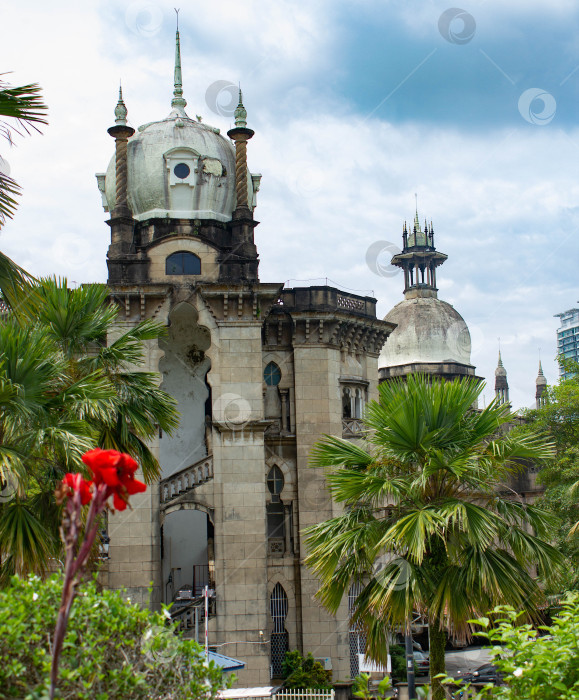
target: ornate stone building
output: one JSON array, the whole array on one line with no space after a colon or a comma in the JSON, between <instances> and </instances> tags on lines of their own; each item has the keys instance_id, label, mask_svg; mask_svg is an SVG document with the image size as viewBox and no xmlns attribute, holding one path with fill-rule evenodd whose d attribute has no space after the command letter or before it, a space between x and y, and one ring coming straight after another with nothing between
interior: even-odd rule
<instances>
[{"instance_id":1,"label":"ornate stone building","mask_svg":"<svg viewBox=\"0 0 579 700\"><path fill-rule=\"evenodd\" d=\"M148 346L147 369L159 373L161 387L175 397L181 416L180 428L172 435L159 435L155 443L162 469L162 480L135 501L134 511L111 516L107 583L111 588L126 587L133 600L155 604L177 600L175 607L195 599L207 584L211 590L210 645L247 663L239 675L240 684L265 685L279 672L284 650L297 648L323 659L336 678L348 678L358 659L351 653L347 600L337 617L329 616L314 599L318 584L302 563L304 552L299 530L335 514L322 474L307 467L310 450L323 433L356 438L364 404L377 394L378 356L395 323L376 319L376 299L348 294L332 287L284 288L283 284L260 282L254 238L256 197L261 176L247 170L247 144L253 135L240 93L234 128L224 137L218 129L188 117L182 88L179 35L177 31L174 92L169 116L134 130L126 124L127 111L120 93L111 134L117 149L106 173L96 175L112 235L107 259L111 297L119 306L119 329L153 318L169 327L166 339Z\"/></svg>"}]
</instances>

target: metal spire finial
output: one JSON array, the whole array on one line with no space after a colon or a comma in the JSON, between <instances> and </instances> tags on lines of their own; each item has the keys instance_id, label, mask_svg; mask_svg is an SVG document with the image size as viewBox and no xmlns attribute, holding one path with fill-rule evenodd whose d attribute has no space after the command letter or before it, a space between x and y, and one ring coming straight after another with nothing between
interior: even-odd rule
<instances>
[{"instance_id":1,"label":"metal spire finial","mask_svg":"<svg viewBox=\"0 0 579 700\"><path fill-rule=\"evenodd\" d=\"M414 222L417 231L420 231L420 224L418 216L417 203L417 193L415 193L415 217Z\"/></svg>"},{"instance_id":2,"label":"metal spire finial","mask_svg":"<svg viewBox=\"0 0 579 700\"><path fill-rule=\"evenodd\" d=\"M239 86L239 102L237 107L234 112L235 122L235 128L245 128L247 125L247 112L243 104L243 100L242 91Z\"/></svg>"},{"instance_id":3,"label":"metal spire finial","mask_svg":"<svg viewBox=\"0 0 579 700\"><path fill-rule=\"evenodd\" d=\"M115 124L125 126L127 125L126 119L128 112L125 104L123 100L122 89L122 84L119 87L119 96L117 104L114 111L115 117Z\"/></svg>"},{"instance_id":4,"label":"metal spire finial","mask_svg":"<svg viewBox=\"0 0 579 700\"><path fill-rule=\"evenodd\" d=\"M178 112L180 116L187 116L184 110L187 103L183 96L182 81L181 59L180 46L180 39L178 25L178 18L179 10L175 8L177 18L176 39L175 54L174 85L173 98L170 105Z\"/></svg>"}]
</instances>

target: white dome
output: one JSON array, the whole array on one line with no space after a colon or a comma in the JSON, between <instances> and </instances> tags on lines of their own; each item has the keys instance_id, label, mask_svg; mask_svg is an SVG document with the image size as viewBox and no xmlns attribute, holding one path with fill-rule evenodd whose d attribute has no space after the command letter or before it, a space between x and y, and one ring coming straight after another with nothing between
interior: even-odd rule
<instances>
[{"instance_id":1,"label":"white dome","mask_svg":"<svg viewBox=\"0 0 579 700\"><path fill-rule=\"evenodd\" d=\"M184 113L173 111L167 119L143 125L128 141L128 203L135 219L142 220L153 218L214 219L221 221L230 221L236 204L235 181L235 153L233 145L213 127L187 117ZM110 212L114 208L116 184L114 156L108 166L105 182L106 205ZM251 207L255 207L255 198L260 176L252 176L248 172L248 201Z\"/></svg>"},{"instance_id":2,"label":"white dome","mask_svg":"<svg viewBox=\"0 0 579 700\"><path fill-rule=\"evenodd\" d=\"M470 365L471 341L469 330L465 322L458 312L449 304L435 297L419 297L405 300L397 304L383 319L398 325L388 338L382 350L379 361L379 367L391 367L413 363L439 363L449 361Z\"/></svg>"}]
</instances>

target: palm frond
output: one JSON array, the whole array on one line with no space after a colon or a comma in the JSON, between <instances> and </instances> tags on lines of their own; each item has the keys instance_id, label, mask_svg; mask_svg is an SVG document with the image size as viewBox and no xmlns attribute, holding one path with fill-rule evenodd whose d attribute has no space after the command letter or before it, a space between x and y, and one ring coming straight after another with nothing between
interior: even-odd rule
<instances>
[{"instance_id":1,"label":"palm frond","mask_svg":"<svg viewBox=\"0 0 579 700\"><path fill-rule=\"evenodd\" d=\"M7 218L13 218L18 205L17 197L21 196L21 188L14 179L0 171L0 227L4 224ZM2 286L3 296L5 295L4 286Z\"/></svg>"},{"instance_id":2,"label":"palm frond","mask_svg":"<svg viewBox=\"0 0 579 700\"><path fill-rule=\"evenodd\" d=\"M23 574L45 568L52 553L50 543L52 539L50 534L32 511L29 504L18 498L14 498L3 504L0 510L0 551L4 556L10 555L16 573Z\"/></svg>"},{"instance_id":3,"label":"palm frond","mask_svg":"<svg viewBox=\"0 0 579 700\"><path fill-rule=\"evenodd\" d=\"M39 131L38 124L47 124L47 108L42 99L40 86L36 84L29 84L22 86L12 86L4 80L0 79L0 116L16 120L17 127L5 121L0 120L0 135L4 136L11 144L12 140L12 132L23 135L20 127L26 134L30 133L29 128ZM0 78L6 74L0 74Z\"/></svg>"},{"instance_id":4,"label":"palm frond","mask_svg":"<svg viewBox=\"0 0 579 700\"><path fill-rule=\"evenodd\" d=\"M0 252L0 292L3 302L10 308L12 313L16 311L23 300L32 293L32 285L34 278L22 268L15 263L8 257ZM5 217L11 217L14 210L11 205L10 198L10 190L5 188L5 177L0 172L0 228L5 221ZM15 208L17 202L13 199ZM6 197L5 201L1 200ZM15 192L11 194L19 194Z\"/></svg>"},{"instance_id":5,"label":"palm frond","mask_svg":"<svg viewBox=\"0 0 579 700\"><path fill-rule=\"evenodd\" d=\"M341 466L354 469L357 468L363 469L373 462L373 457L363 448L351 441L329 435L325 435L323 441L317 443L311 451L309 464L313 467L324 467Z\"/></svg>"}]
</instances>

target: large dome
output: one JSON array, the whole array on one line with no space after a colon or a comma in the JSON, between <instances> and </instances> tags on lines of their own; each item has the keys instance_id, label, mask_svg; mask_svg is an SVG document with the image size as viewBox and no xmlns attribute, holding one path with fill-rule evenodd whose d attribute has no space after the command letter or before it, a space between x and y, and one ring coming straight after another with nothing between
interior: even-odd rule
<instances>
[{"instance_id":1,"label":"large dome","mask_svg":"<svg viewBox=\"0 0 579 700\"><path fill-rule=\"evenodd\" d=\"M205 219L229 221L236 204L235 185L235 152L232 144L220 134L218 129L189 118L175 109L167 119L142 125L128 143L128 203L135 219L142 220L154 218ZM108 166L105 181L106 206L110 212L114 208L116 184L114 156ZM248 202L255 207L254 184L252 176L248 173ZM260 176L255 176L255 191Z\"/></svg>"},{"instance_id":2,"label":"large dome","mask_svg":"<svg viewBox=\"0 0 579 700\"><path fill-rule=\"evenodd\" d=\"M380 356L379 367L391 367L414 363L438 363L452 361L470 366L471 340L469 331L465 322L458 312L449 304L435 297L418 297L404 300L398 304L385 316L384 320L397 324L384 346Z\"/></svg>"}]
</instances>

